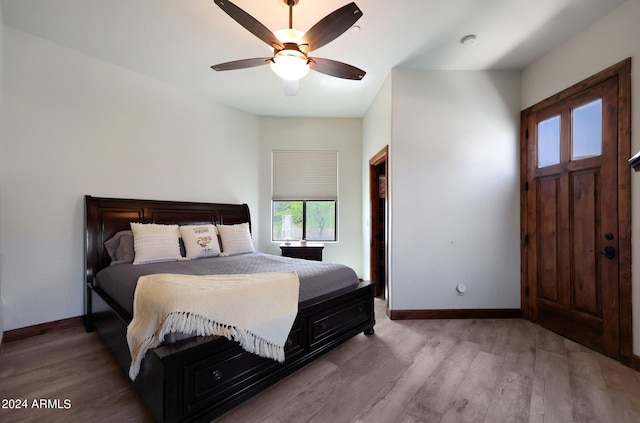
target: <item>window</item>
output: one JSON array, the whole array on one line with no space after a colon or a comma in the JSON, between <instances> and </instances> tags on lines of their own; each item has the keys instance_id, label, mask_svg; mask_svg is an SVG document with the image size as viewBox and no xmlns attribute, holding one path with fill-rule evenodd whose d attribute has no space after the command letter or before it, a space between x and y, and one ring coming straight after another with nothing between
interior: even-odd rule
<instances>
[{"instance_id":1,"label":"window","mask_svg":"<svg viewBox=\"0 0 640 423\"><path fill-rule=\"evenodd\" d=\"M318 241L337 241L337 151L272 151L272 240L276 241L304 239Z\"/></svg>"},{"instance_id":2,"label":"window","mask_svg":"<svg viewBox=\"0 0 640 423\"><path fill-rule=\"evenodd\" d=\"M273 209L272 240L279 240L300 239L330 241L336 240L335 227L335 201L314 201L310 200L300 201L279 201L273 200Z\"/></svg>"},{"instance_id":3,"label":"window","mask_svg":"<svg viewBox=\"0 0 640 423\"><path fill-rule=\"evenodd\" d=\"M602 114L602 98L597 100L584 105L573 110L573 126L572 149L572 159L575 160L602 155L602 127L603 123Z\"/></svg>"},{"instance_id":4,"label":"window","mask_svg":"<svg viewBox=\"0 0 640 423\"><path fill-rule=\"evenodd\" d=\"M538 167L545 167L558 164L560 163L560 135L561 116L555 116L538 124Z\"/></svg>"}]
</instances>

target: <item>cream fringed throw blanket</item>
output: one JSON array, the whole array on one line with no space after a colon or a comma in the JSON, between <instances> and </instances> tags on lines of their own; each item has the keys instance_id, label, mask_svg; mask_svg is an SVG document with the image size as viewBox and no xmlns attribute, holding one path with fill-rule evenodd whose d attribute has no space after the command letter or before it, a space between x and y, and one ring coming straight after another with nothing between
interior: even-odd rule
<instances>
[{"instance_id":1,"label":"cream fringed throw blanket","mask_svg":"<svg viewBox=\"0 0 640 423\"><path fill-rule=\"evenodd\" d=\"M148 349L158 346L167 334L173 332L191 333L199 336L218 335L238 342L246 351L282 362L285 358L284 346L298 310L299 281L296 271L247 274L198 276L177 274L158 274L139 277L134 296L134 310L133 319L127 329L127 338L132 359L129 375L132 380L138 375L141 362Z\"/></svg>"}]
</instances>

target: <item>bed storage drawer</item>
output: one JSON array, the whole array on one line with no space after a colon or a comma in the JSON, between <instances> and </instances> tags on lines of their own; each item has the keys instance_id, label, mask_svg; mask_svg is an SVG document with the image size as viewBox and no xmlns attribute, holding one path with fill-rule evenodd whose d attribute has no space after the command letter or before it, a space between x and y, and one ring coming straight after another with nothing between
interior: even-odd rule
<instances>
[{"instance_id":1,"label":"bed storage drawer","mask_svg":"<svg viewBox=\"0 0 640 423\"><path fill-rule=\"evenodd\" d=\"M247 352L235 343L234 346L219 353L193 362L184 366L185 396L184 400L185 408L185 414L193 413L213 402L217 403L225 401L234 395L252 387L273 371L275 367L282 366L279 362ZM304 353L302 322L295 321L285 345L285 354L288 359Z\"/></svg>"},{"instance_id":2,"label":"bed storage drawer","mask_svg":"<svg viewBox=\"0 0 640 423\"><path fill-rule=\"evenodd\" d=\"M281 365L275 360L264 358L247 352L236 345L219 353L194 362L184 366L184 384L185 388L184 395L185 414L190 415L211 404L228 400L231 393L236 394L240 393L262 379L276 366Z\"/></svg>"},{"instance_id":3,"label":"bed storage drawer","mask_svg":"<svg viewBox=\"0 0 640 423\"><path fill-rule=\"evenodd\" d=\"M293 325L287 340L285 344L285 354L287 360L294 358L301 354L305 352L303 326L302 321L296 320Z\"/></svg>"},{"instance_id":4,"label":"bed storage drawer","mask_svg":"<svg viewBox=\"0 0 640 423\"><path fill-rule=\"evenodd\" d=\"M342 333L347 328L354 327L369 320L371 313L371 302L361 299L345 303L322 312L311 317L309 322L310 328L310 347L313 348L322 343L332 339L335 336Z\"/></svg>"}]
</instances>

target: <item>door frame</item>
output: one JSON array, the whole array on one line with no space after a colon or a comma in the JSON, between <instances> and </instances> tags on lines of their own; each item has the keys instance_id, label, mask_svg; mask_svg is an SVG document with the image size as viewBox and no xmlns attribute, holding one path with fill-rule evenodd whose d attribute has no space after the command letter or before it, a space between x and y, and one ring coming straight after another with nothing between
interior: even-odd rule
<instances>
[{"instance_id":1,"label":"door frame","mask_svg":"<svg viewBox=\"0 0 640 423\"><path fill-rule=\"evenodd\" d=\"M376 281L375 294L377 296L383 293L388 308L389 301L388 276L388 206L389 191L388 156L388 146L385 146L369 160L369 178L370 200L370 279ZM384 163L384 169L386 180L386 209L384 213L385 217L384 252L385 268L384 286L379 286L379 280L380 258L378 252L380 247L376 235L376 225L373 223L379 221L380 216L379 203L380 194L379 179L380 173L377 168Z\"/></svg>"},{"instance_id":2,"label":"door frame","mask_svg":"<svg viewBox=\"0 0 640 423\"><path fill-rule=\"evenodd\" d=\"M618 77L618 135L617 139L618 155L617 167L618 177L618 231L619 249L618 253L619 265L618 285L619 289L620 351L620 361L631 366L634 360L633 349L631 255L631 194L630 185L631 173L628 161L631 156L631 57L604 70L521 112L520 151L520 174L521 258L521 306L523 317L532 321L535 304L535 295L529 295L535 288L533 281L529 280L529 264L528 259L530 247L529 235L528 194L527 168L528 162L528 116L532 113L564 100L592 86L614 77Z\"/></svg>"}]
</instances>

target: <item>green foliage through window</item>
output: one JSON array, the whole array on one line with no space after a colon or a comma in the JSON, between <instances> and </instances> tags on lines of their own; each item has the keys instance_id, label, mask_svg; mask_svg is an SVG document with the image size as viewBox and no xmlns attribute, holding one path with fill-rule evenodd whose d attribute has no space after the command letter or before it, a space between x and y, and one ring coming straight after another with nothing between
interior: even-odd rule
<instances>
[{"instance_id":1,"label":"green foliage through window","mask_svg":"<svg viewBox=\"0 0 640 423\"><path fill-rule=\"evenodd\" d=\"M272 233L272 239L275 241L306 239L312 241L336 241L336 201L309 201L272 201L273 210Z\"/></svg>"}]
</instances>

